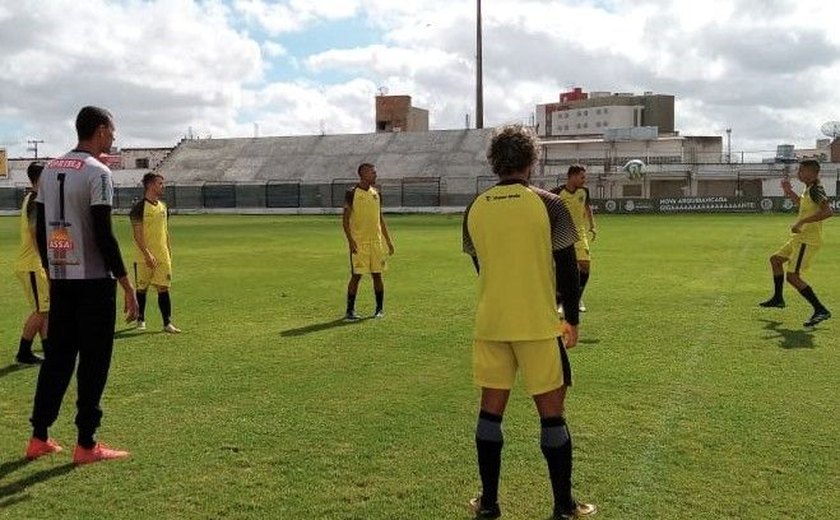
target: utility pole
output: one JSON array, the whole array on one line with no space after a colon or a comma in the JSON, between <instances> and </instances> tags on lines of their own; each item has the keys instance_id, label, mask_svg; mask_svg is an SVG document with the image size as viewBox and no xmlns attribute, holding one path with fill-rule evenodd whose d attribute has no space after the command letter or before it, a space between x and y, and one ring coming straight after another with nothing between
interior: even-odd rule
<instances>
[{"instance_id":1,"label":"utility pole","mask_svg":"<svg viewBox=\"0 0 840 520\"><path fill-rule=\"evenodd\" d=\"M26 149L29 151L34 151L34 158L37 159L38 157L38 145L44 143L44 140L36 139L31 139L33 140L28 140L27 143L31 145L33 145Z\"/></svg>"},{"instance_id":2,"label":"utility pole","mask_svg":"<svg viewBox=\"0 0 840 520\"><path fill-rule=\"evenodd\" d=\"M482 71L482 33L481 10L481 0L477 0L476 38L476 128L479 129L483 128L483 94Z\"/></svg>"}]
</instances>

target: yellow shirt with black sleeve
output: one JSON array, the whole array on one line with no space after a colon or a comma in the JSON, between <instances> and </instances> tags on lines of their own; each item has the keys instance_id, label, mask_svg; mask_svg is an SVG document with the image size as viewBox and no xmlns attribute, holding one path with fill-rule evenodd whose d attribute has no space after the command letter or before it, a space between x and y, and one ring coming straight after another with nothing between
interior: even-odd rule
<instances>
[{"instance_id":1,"label":"yellow shirt with black sleeve","mask_svg":"<svg viewBox=\"0 0 840 520\"><path fill-rule=\"evenodd\" d=\"M37 245L34 240L33 235L36 223L36 206L35 199L36 193L33 191L28 191L25 196L23 202L20 216L19 225L20 243L18 255L15 265L15 272L36 272L43 269Z\"/></svg>"},{"instance_id":2,"label":"yellow shirt with black sleeve","mask_svg":"<svg viewBox=\"0 0 840 520\"><path fill-rule=\"evenodd\" d=\"M154 202L144 199L135 204L130 211L129 215L132 225L142 224L143 236L146 248L157 260L159 265L171 265L171 259L168 244L168 209L165 203L161 200ZM145 265L145 255L134 241L135 260L138 265Z\"/></svg>"},{"instance_id":3,"label":"yellow shirt with black sleeve","mask_svg":"<svg viewBox=\"0 0 840 520\"><path fill-rule=\"evenodd\" d=\"M824 188L818 181L813 184L806 187L800 197L799 202L798 218L801 219L815 214L820 211L820 206L823 201L827 200L827 196ZM792 233L791 238L799 242L809 245L821 245L823 241L822 234L822 221L804 223L799 233Z\"/></svg>"},{"instance_id":4,"label":"yellow shirt with black sleeve","mask_svg":"<svg viewBox=\"0 0 840 520\"><path fill-rule=\"evenodd\" d=\"M351 236L358 243L382 242L382 234L380 218L381 214L381 198L379 193L372 185L366 190L356 186L346 192L345 203L350 209L350 226Z\"/></svg>"},{"instance_id":5,"label":"yellow shirt with black sleeve","mask_svg":"<svg viewBox=\"0 0 840 520\"><path fill-rule=\"evenodd\" d=\"M589 192L586 187L580 187L573 191L571 191L564 185L551 191L560 197L566 205L571 215L580 238L586 238L589 224L587 216L587 208L590 201Z\"/></svg>"},{"instance_id":6,"label":"yellow shirt with black sleeve","mask_svg":"<svg viewBox=\"0 0 840 520\"><path fill-rule=\"evenodd\" d=\"M477 259L479 270L479 291L475 325L475 338L479 340L512 342L549 339L558 337L558 318L555 308L555 270L553 252L568 248L579 239L567 207L556 195L518 181L503 181L479 195L466 210L463 227L463 251Z\"/></svg>"}]
</instances>

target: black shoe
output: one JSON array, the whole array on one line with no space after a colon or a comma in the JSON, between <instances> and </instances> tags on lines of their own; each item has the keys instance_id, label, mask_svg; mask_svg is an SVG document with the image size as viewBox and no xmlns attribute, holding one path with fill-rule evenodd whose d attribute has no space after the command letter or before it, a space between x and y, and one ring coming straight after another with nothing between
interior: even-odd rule
<instances>
[{"instance_id":1,"label":"black shoe","mask_svg":"<svg viewBox=\"0 0 840 520\"><path fill-rule=\"evenodd\" d=\"M771 308L784 308L786 305L784 300L780 298L775 298L775 297L767 300L758 304L760 307Z\"/></svg>"},{"instance_id":2,"label":"black shoe","mask_svg":"<svg viewBox=\"0 0 840 520\"><path fill-rule=\"evenodd\" d=\"M31 352L26 353L18 353L16 357L16 361L22 364L35 365L43 363L43 358Z\"/></svg>"},{"instance_id":3,"label":"black shoe","mask_svg":"<svg viewBox=\"0 0 840 520\"><path fill-rule=\"evenodd\" d=\"M823 309L824 310L817 311L812 315L810 319L803 323L803 327L812 327L816 325L821 322L831 318L831 314L829 310Z\"/></svg>"},{"instance_id":4,"label":"black shoe","mask_svg":"<svg viewBox=\"0 0 840 520\"><path fill-rule=\"evenodd\" d=\"M594 504L580 503L576 503L575 508L570 511L559 511L555 510L553 514L553 520L565 520L581 518L589 518L597 514L597 508Z\"/></svg>"},{"instance_id":5,"label":"black shoe","mask_svg":"<svg viewBox=\"0 0 840 520\"><path fill-rule=\"evenodd\" d=\"M475 514L475 520L494 519L501 517L501 510L497 502L490 506L483 506L481 503L481 496L480 494L469 501L469 506Z\"/></svg>"}]
</instances>

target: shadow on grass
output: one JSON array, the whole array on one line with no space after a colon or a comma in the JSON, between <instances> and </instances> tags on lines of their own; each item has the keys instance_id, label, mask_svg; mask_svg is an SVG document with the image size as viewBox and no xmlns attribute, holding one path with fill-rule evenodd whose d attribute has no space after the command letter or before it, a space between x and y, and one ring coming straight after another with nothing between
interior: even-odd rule
<instances>
[{"instance_id":1,"label":"shadow on grass","mask_svg":"<svg viewBox=\"0 0 840 520\"><path fill-rule=\"evenodd\" d=\"M31 495L27 494L26 495L14 496L4 500L0 500L0 510L5 509L14 505L32 499Z\"/></svg>"},{"instance_id":2,"label":"shadow on grass","mask_svg":"<svg viewBox=\"0 0 840 520\"><path fill-rule=\"evenodd\" d=\"M114 340L128 338L144 335L152 335L161 334L165 331L161 330L151 331L139 331L134 325L114 331Z\"/></svg>"},{"instance_id":3,"label":"shadow on grass","mask_svg":"<svg viewBox=\"0 0 840 520\"><path fill-rule=\"evenodd\" d=\"M13 496L24 491L29 487L33 485L68 473L74 469L75 465L71 463L67 463L63 465L40 471L14 482L0 486L0 499ZM24 464L30 462L23 458ZM5 503L11 501L3 501Z\"/></svg>"},{"instance_id":4,"label":"shadow on grass","mask_svg":"<svg viewBox=\"0 0 840 520\"><path fill-rule=\"evenodd\" d=\"M25 458L22 458L17 460L7 462L0 464L0 480L4 479L8 475L32 462Z\"/></svg>"},{"instance_id":5,"label":"shadow on grass","mask_svg":"<svg viewBox=\"0 0 840 520\"><path fill-rule=\"evenodd\" d=\"M0 369L0 378L4 377L15 372L29 368L34 368L39 365L29 365L14 363Z\"/></svg>"},{"instance_id":6,"label":"shadow on grass","mask_svg":"<svg viewBox=\"0 0 840 520\"><path fill-rule=\"evenodd\" d=\"M591 339L579 339L577 345L596 345L601 342L600 341L599 339L595 338Z\"/></svg>"},{"instance_id":7,"label":"shadow on grass","mask_svg":"<svg viewBox=\"0 0 840 520\"><path fill-rule=\"evenodd\" d=\"M326 322L312 324L302 327L286 330L281 332L280 335L284 337L292 337L299 336L343 326L351 326L373 318L366 317L355 321L346 321L342 318L337 319Z\"/></svg>"},{"instance_id":8,"label":"shadow on grass","mask_svg":"<svg viewBox=\"0 0 840 520\"><path fill-rule=\"evenodd\" d=\"M764 339L780 339L779 347L785 349L815 348L813 337L813 330L796 329L782 328L782 322L764 319L760 319L765 323L764 329L774 333L774 334Z\"/></svg>"}]
</instances>

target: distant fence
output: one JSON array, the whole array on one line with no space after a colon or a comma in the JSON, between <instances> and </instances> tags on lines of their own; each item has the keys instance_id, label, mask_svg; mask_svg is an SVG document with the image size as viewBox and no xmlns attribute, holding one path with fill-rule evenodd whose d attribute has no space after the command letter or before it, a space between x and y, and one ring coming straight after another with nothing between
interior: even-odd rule
<instances>
[{"instance_id":1,"label":"distant fence","mask_svg":"<svg viewBox=\"0 0 840 520\"><path fill-rule=\"evenodd\" d=\"M356 179L336 179L328 183L305 183L289 181L272 181L260 183L209 182L198 185L167 184L164 198L171 209L190 211L235 211L239 209L249 212L272 211L276 209L287 209L291 212L303 209L334 211L343 206L347 191L358 183ZM784 211L793 211L793 204L784 197L762 196L758 185L758 193L742 192L742 196L718 195L640 198L636 197L592 198L593 209L599 213L678 213L693 212L738 213ZM495 176L448 178L431 177L425 178L381 179L377 187L381 194L383 209L396 209L465 208L476 196L499 181ZM141 186L119 186L115 188L114 209L126 211L144 196ZM23 187L0 187L0 211L14 211L19 209L25 192ZM562 179L555 177L532 177L531 184L546 189L555 188ZM834 210L840 210L838 199L831 197ZM596 196L595 190L590 188L591 193Z\"/></svg>"}]
</instances>

